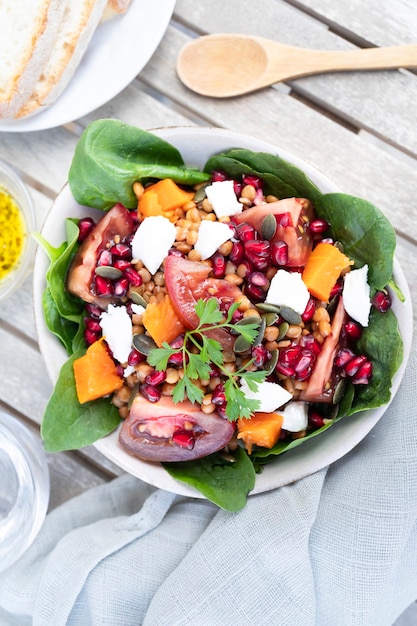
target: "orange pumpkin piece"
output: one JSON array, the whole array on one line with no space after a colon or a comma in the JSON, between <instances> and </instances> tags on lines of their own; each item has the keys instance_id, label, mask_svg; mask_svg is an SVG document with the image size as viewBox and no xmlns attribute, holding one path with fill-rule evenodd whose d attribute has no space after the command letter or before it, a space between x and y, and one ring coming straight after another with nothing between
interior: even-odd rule
<instances>
[{"instance_id":1,"label":"orange pumpkin piece","mask_svg":"<svg viewBox=\"0 0 417 626\"><path fill-rule=\"evenodd\" d=\"M157 302L153 302L148 304L142 317L142 323L156 344L160 347L164 341L169 343L178 337L181 333L185 332L185 328L176 313L171 303L169 296L165 295L164 299Z\"/></svg>"},{"instance_id":2,"label":"orange pumpkin piece","mask_svg":"<svg viewBox=\"0 0 417 626\"><path fill-rule=\"evenodd\" d=\"M182 189L171 179L167 178L159 181L145 188L144 192L138 201L138 212L142 218L152 216L157 216L161 215L169 219L170 221L175 222L176 218L175 210L181 207L193 198L194 192L188 192Z\"/></svg>"},{"instance_id":3,"label":"orange pumpkin piece","mask_svg":"<svg viewBox=\"0 0 417 626\"><path fill-rule=\"evenodd\" d=\"M335 246L329 243L323 242L317 245L310 255L305 266L302 276L303 281L312 295L322 301L328 302L332 288L334 287L342 271L347 269L354 262L346 256Z\"/></svg>"},{"instance_id":4,"label":"orange pumpkin piece","mask_svg":"<svg viewBox=\"0 0 417 626\"><path fill-rule=\"evenodd\" d=\"M74 361L73 366L77 395L80 405L109 394L121 388L123 384L122 378L118 375L116 366L103 343L103 337L89 346L85 354Z\"/></svg>"},{"instance_id":5,"label":"orange pumpkin piece","mask_svg":"<svg viewBox=\"0 0 417 626\"><path fill-rule=\"evenodd\" d=\"M249 454L252 452L253 445L255 445L267 448L272 448L278 441L282 426L283 420L283 416L277 413L255 412L251 418L247 419L240 418L237 422L238 433L237 438L242 439Z\"/></svg>"}]
</instances>

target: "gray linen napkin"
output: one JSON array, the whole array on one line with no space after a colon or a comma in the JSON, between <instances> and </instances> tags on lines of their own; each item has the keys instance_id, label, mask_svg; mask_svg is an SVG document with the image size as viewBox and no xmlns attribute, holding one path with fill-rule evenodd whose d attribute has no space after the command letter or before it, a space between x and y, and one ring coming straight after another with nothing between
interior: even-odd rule
<instances>
[{"instance_id":1,"label":"gray linen napkin","mask_svg":"<svg viewBox=\"0 0 417 626\"><path fill-rule=\"evenodd\" d=\"M153 488L128 475L80 495L49 514L34 544L11 569L0 577L0 624L46 626L74 625L217 626L240 625L319 626L390 626L417 595L417 476L416 351L414 347L402 385L390 407L370 434L350 453L333 465L293 484L262 495L250 497L244 511L229 514L204 500L184 498Z\"/></svg>"}]
</instances>

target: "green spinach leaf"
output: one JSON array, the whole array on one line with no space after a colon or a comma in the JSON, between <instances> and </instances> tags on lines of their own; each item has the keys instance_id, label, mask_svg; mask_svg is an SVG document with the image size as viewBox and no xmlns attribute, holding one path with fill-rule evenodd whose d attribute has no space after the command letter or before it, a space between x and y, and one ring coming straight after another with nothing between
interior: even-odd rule
<instances>
[{"instance_id":1,"label":"green spinach leaf","mask_svg":"<svg viewBox=\"0 0 417 626\"><path fill-rule=\"evenodd\" d=\"M106 211L119 202L129 209L137 206L137 199L132 188L134 182L139 181L145 183L151 179L171 178L178 183L193 185L208 180L209 176L196 169L187 168L179 151L166 141L149 132L113 119L101 119L93 122L85 129L78 142L69 172L69 184L74 198L81 204Z\"/></svg>"},{"instance_id":2,"label":"green spinach leaf","mask_svg":"<svg viewBox=\"0 0 417 626\"><path fill-rule=\"evenodd\" d=\"M305 197L314 202L322 194L316 186L300 169L277 155L236 148L211 157L204 166L204 171L209 172L219 170L226 172L230 177L237 178L243 174L256 174L265 181L265 191L280 198L293 197Z\"/></svg>"},{"instance_id":3,"label":"green spinach leaf","mask_svg":"<svg viewBox=\"0 0 417 626\"><path fill-rule=\"evenodd\" d=\"M73 371L73 362L86 351L79 351L67 360L62 367L56 385L47 405L43 418L41 428L41 434L44 444L45 450L52 452L77 449L93 443L97 440L113 431L120 424L120 418L117 408L110 402L109 398L102 398L82 405L78 402Z\"/></svg>"},{"instance_id":4,"label":"green spinach leaf","mask_svg":"<svg viewBox=\"0 0 417 626\"><path fill-rule=\"evenodd\" d=\"M240 510L245 506L248 493L255 486L255 469L245 450L239 447L233 454L237 461L232 463L223 459L218 453L194 461L171 463L163 463L164 468L176 479L193 486L208 499L223 509L234 512Z\"/></svg>"}]
</instances>

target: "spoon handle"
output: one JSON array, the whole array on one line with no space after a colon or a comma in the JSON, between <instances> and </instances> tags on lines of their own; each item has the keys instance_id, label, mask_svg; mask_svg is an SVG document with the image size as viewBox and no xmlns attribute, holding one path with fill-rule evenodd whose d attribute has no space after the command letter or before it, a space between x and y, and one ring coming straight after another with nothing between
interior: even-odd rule
<instances>
[{"instance_id":1,"label":"spoon handle","mask_svg":"<svg viewBox=\"0 0 417 626\"><path fill-rule=\"evenodd\" d=\"M277 76L280 81L280 75L285 72L287 78L292 78L325 72L355 70L412 68L417 67L417 45L409 45L380 48L372 48L336 51L305 49L288 46L264 39L261 44L267 52L269 59L267 74ZM264 74L263 79L267 78Z\"/></svg>"}]
</instances>

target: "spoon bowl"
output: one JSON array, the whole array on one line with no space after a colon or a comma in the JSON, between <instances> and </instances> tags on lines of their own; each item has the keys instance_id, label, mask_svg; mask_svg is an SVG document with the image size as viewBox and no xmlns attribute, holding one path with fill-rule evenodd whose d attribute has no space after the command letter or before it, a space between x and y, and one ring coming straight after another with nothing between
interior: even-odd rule
<instances>
[{"instance_id":1,"label":"spoon bowl","mask_svg":"<svg viewBox=\"0 0 417 626\"><path fill-rule=\"evenodd\" d=\"M319 73L339 71L381 69L392 69L417 67L417 45L399 46L336 51L305 49L287 45L259 37L236 34L215 34L201 37L190 42L182 48L177 61L177 72L180 79L190 90L202 95L220 98L236 96L251 92L281 81Z\"/></svg>"}]
</instances>

